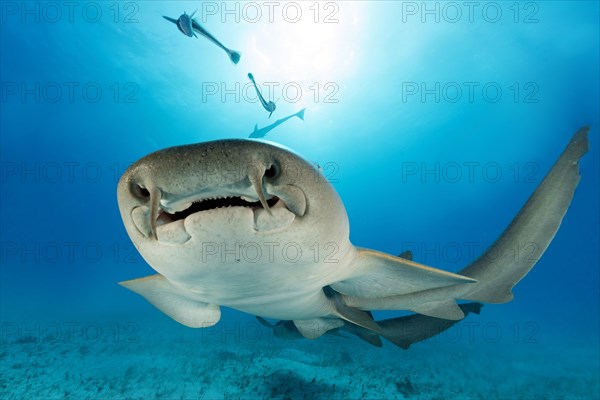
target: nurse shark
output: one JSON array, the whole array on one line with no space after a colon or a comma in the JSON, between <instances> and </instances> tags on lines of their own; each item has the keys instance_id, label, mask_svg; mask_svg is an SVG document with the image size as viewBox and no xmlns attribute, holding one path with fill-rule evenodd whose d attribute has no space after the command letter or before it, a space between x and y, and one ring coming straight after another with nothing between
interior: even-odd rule
<instances>
[{"instance_id":1,"label":"nurse shark","mask_svg":"<svg viewBox=\"0 0 600 400\"><path fill-rule=\"evenodd\" d=\"M220 320L222 305L264 318L291 321L303 337L311 339L350 323L379 334L385 331L367 312L374 310L409 310L420 315L454 321L464 318L465 314L457 302L461 300L486 303L505 303L513 299L512 289L534 266L555 236L571 202L580 179L579 160L588 150L587 128L582 128L573 137L550 171L496 242L479 258L455 274L378 251L354 246L349 239L349 222L343 203L335 190L312 164L290 150L267 142L243 139L221 140L164 149L144 157L132 165L121 177L117 190L120 213L128 234L142 256L157 273L146 277L122 282L123 286L137 293L173 319L189 327L200 328L212 326ZM527 257L514 257L532 249L534 253Z\"/></svg>"}]
</instances>

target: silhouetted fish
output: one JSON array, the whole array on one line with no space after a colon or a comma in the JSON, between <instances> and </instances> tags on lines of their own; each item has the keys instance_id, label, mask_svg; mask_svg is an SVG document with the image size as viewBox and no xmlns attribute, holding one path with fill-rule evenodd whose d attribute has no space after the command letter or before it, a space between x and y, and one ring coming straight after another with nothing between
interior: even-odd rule
<instances>
[{"instance_id":1,"label":"silhouetted fish","mask_svg":"<svg viewBox=\"0 0 600 400\"><path fill-rule=\"evenodd\" d=\"M297 117L304 121L304 114L306 109L304 108L296 113L286 117L278 120L272 124L267 126L263 128L258 129L258 125L255 125L254 130L249 137L252 138L260 138L265 136L269 132L278 126L282 124L293 117Z\"/></svg>"},{"instance_id":2,"label":"silhouetted fish","mask_svg":"<svg viewBox=\"0 0 600 400\"><path fill-rule=\"evenodd\" d=\"M275 110L276 109L276 105L275 103L271 101L267 102L262 95L256 84L254 77L252 73L248 73L248 78L250 79L254 86L260 101L266 111L270 112L269 117L270 118L272 114Z\"/></svg>"},{"instance_id":3,"label":"silhouetted fish","mask_svg":"<svg viewBox=\"0 0 600 400\"><path fill-rule=\"evenodd\" d=\"M196 32L200 33L227 53L230 59L234 64L238 63L241 57L241 54L226 47L200 25L193 17L197 10L189 16L184 12L177 20L170 17L162 16L167 20L177 25L178 29L185 35L189 37L197 37Z\"/></svg>"}]
</instances>

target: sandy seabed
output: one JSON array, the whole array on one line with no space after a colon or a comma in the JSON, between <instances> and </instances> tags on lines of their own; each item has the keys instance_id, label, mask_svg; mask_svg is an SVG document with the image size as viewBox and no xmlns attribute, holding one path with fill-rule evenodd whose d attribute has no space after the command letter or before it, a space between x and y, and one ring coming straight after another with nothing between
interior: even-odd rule
<instances>
[{"instance_id":1,"label":"sandy seabed","mask_svg":"<svg viewBox=\"0 0 600 400\"><path fill-rule=\"evenodd\" d=\"M0 399L80 399L84 398L151 399L448 399L600 399L600 369L597 343L575 345L536 343L450 342L434 338L403 351L386 342L383 348L372 347L356 338L325 337L315 341L277 339L255 325L241 333L234 328L218 334L213 331L183 330L172 325L106 324L77 324L73 334L65 326L30 326L23 330L21 324L3 324L0 358Z\"/></svg>"}]
</instances>

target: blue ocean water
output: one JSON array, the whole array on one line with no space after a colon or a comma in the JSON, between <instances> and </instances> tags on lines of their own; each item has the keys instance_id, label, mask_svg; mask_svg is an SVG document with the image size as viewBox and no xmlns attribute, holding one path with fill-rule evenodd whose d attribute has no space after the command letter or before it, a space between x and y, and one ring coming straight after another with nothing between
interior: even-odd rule
<instances>
[{"instance_id":1,"label":"blue ocean water","mask_svg":"<svg viewBox=\"0 0 600 400\"><path fill-rule=\"evenodd\" d=\"M587 1L517 2L158 2L6 2L1 2L1 142L0 398L598 398L600 385L599 346L599 179L599 4ZM557 235L536 267L516 286L512 303L486 306L449 331L404 351L387 342L382 350L350 336L290 341L278 339L251 316L226 308L218 326L200 331L181 326L117 283L153 273L129 241L116 202L116 182L129 165L148 153L170 146L230 138L242 138L304 108L305 119L292 118L269 132L265 139L287 146L317 165L339 193L348 211L353 244L395 254L411 249L417 262L456 272L484 251L502 232L546 174L577 129L589 124L590 152L580 161L581 181ZM163 17L196 11L196 20L225 45L243 54L237 66L207 38L188 38ZM252 72L266 97L278 105L271 119L257 100L247 72ZM376 312L376 318L394 318L399 312Z\"/></svg>"}]
</instances>

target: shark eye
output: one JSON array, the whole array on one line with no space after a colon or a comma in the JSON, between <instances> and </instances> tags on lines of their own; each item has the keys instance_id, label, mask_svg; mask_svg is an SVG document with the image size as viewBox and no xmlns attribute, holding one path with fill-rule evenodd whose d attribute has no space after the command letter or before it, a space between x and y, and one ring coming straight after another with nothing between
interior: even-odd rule
<instances>
[{"instance_id":1,"label":"shark eye","mask_svg":"<svg viewBox=\"0 0 600 400\"><path fill-rule=\"evenodd\" d=\"M274 164L272 164L265 172L264 176L267 178L272 179L273 179L279 176L280 172L280 168L278 165Z\"/></svg>"},{"instance_id":2,"label":"shark eye","mask_svg":"<svg viewBox=\"0 0 600 400\"><path fill-rule=\"evenodd\" d=\"M150 196L150 192L145 188L136 183L132 183L131 188L131 192L133 196L139 199L145 200L149 198Z\"/></svg>"}]
</instances>

